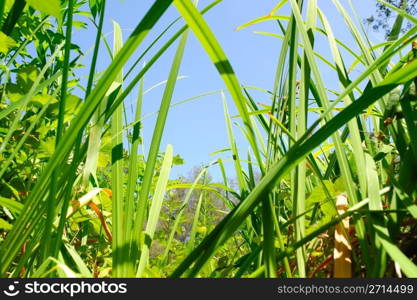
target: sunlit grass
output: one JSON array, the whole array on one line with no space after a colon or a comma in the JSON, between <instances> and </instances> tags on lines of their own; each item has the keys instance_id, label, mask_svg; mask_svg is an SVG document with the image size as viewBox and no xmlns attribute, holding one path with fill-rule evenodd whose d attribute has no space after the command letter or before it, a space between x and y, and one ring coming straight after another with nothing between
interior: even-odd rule
<instances>
[{"instance_id":1,"label":"sunlit grass","mask_svg":"<svg viewBox=\"0 0 417 300\"><path fill-rule=\"evenodd\" d=\"M0 274L4 277L169 277L354 277L417 276L416 255L408 247L407 240L416 235L417 124L416 85L417 71L416 49L417 25L401 34L403 20L417 24L417 20L400 9L386 4L398 14L387 43L373 45L357 19L354 7L346 8L337 0L332 1L339 14L337 22L343 21L355 44L347 46L345 36L335 36L331 26L335 19L320 8L320 1L278 0L267 16L256 16L237 29L243 30L262 22L276 22L278 32L262 32L263 38L279 39L274 86L264 90L243 86L222 46L203 17L207 11L220 14L215 8L222 1L214 1L201 11L189 0L160 0L155 2L124 42L120 26L114 22L112 61L102 74L96 71L100 47L110 45L102 31L107 4L105 0L89 2L70 0L62 3L61 11L31 4L33 9L16 4L0 7L0 18L5 46L1 46L0 177ZM183 160L174 154L175 145L161 148L167 118L173 105L172 100L182 63L191 58L184 55L190 33L196 37L224 83L224 89L199 95L185 101L196 101L205 95L216 95L222 103L229 148L217 151L229 155L233 172L228 174L221 158L201 168L190 181L169 178L172 166ZM75 83L82 92L82 97L75 96L72 81L79 67L70 54L76 51L71 41L74 18L83 9L88 10L96 35L86 87L79 81ZM144 80L146 74L170 47L177 47L161 83L164 89L154 128L143 128ZM40 40L50 22L57 22L61 39L52 45L34 43L35 53L24 53L31 38ZM153 27L164 20L164 13L172 5L180 16L160 33L154 32ZM22 35L18 19L22 16L34 19L30 35ZM126 99L137 92L131 124L126 117ZM316 51L317 40L324 41L332 54L327 58ZM223 183L209 182L209 170L219 167ZM242 132L250 148L246 151L236 138L236 128ZM143 130L152 132L149 148L143 146ZM229 97L239 114L231 117L227 103ZM143 61L145 54L153 54L148 62ZM40 18L39 11L53 16ZM290 15L282 15L283 8L289 9ZM336 83L339 91L329 90ZM132 64L134 53L140 56ZM264 104L257 103L260 94ZM252 92L258 91L256 102Z\"/></svg>"}]
</instances>

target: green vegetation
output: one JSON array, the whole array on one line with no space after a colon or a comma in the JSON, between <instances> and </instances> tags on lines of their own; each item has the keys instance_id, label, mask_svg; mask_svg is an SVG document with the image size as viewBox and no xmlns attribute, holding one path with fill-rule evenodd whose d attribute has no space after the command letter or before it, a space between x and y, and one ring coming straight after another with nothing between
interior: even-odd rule
<instances>
[{"instance_id":1,"label":"green vegetation","mask_svg":"<svg viewBox=\"0 0 417 300\"><path fill-rule=\"evenodd\" d=\"M0 277L222 277L417 277L417 64L417 19L400 7L378 0L397 16L386 43L372 44L357 19L337 0L331 0L352 36L358 52L333 33L331 21L320 8L320 1L280 0L267 16L256 16L237 29L243 30L259 22L276 22L279 32L257 32L269 38L281 40L273 88L263 90L263 99L253 100L252 90L242 85L221 45L205 20L205 12L216 13L217 0L202 9L190 0L156 0L129 37L124 41L119 24L114 23L113 46L103 33L106 0L40 0L0 0ZM225 130L231 146L218 152L229 152L235 172L229 174L220 158L194 171L188 178L170 179L171 167L183 163L183 158L174 154L175 144L162 149L161 142L179 75L189 35L195 35L224 82L225 89L215 93L224 103ZM171 65L166 67L166 80L154 128L143 128L144 80L147 73L169 48L176 48ZM91 61L81 63L84 53L73 41L73 27L87 27L97 32ZM170 6L175 7L180 17L159 33L153 29ZM97 60L103 44L113 59L104 72L97 72ZM327 42L331 55L326 58L315 50L315 42L319 39ZM242 131L251 149L244 152L235 137L236 128ZM90 68L85 86L76 74L85 64ZM132 94L138 95L135 110L131 112L124 102ZM220 169L224 181L215 183L209 174L214 167ZM143 145L143 129L153 133L148 152ZM239 113L231 117L226 101L229 96ZM320 69L323 63L335 70L331 77ZM152 59L144 63L143 56L153 52ZM126 111L135 118L127 125ZM335 82L339 83L339 91L329 89ZM279 14L285 7L290 9L290 15ZM140 58L132 63L132 55L138 53ZM347 66L347 54L354 63ZM151 46L144 49L144 40ZM162 46L156 43L163 38Z\"/></svg>"}]
</instances>

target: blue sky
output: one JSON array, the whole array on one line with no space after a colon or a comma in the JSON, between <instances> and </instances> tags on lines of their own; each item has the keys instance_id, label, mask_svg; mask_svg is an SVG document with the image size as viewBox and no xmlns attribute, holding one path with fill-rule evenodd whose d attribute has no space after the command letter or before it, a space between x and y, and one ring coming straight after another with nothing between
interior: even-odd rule
<instances>
[{"instance_id":1,"label":"blue sky","mask_svg":"<svg viewBox=\"0 0 417 300\"><path fill-rule=\"evenodd\" d=\"M262 23L237 32L235 28L257 17L267 15L277 2L276 0L225 0L204 16L228 56L237 75L243 85L272 89L281 42L276 38L254 34L253 31L263 31L279 33L275 22L271 21ZM185 158L186 164L174 168L171 178L181 174L186 175L193 167L208 163L218 157L209 154L228 146L221 96L217 94L180 105L170 110L161 147L162 152L168 143L173 145L175 153ZM224 88L224 84L202 48L194 36L190 35L181 69L180 75L188 77L178 81L173 99L173 103L201 94ZM112 19L120 24L126 39L154 1L152 0L108 0L104 33L109 33L109 41L111 43ZM167 79L175 49L175 45L162 58L145 77L145 89ZM335 8L330 0L319 0L318 4L328 17L336 35L349 45L353 45L352 40ZM158 110L164 86L160 86L145 95L143 113L148 114ZM151 33L144 46L139 49L135 57L139 56L145 46L173 20L178 17L178 12L172 6ZM81 45L84 51L92 47L95 33L91 26L89 30L81 30L75 34L75 42ZM361 18L369 17L375 10L375 0L352 0ZM154 124L156 117L149 117L144 123L144 136L145 146L149 145ZM321 65L326 83L331 88L339 88L332 79L334 74ZM104 70L111 60L102 47L99 62L99 71ZM328 47L324 40L317 40L316 49L325 57L330 58ZM246 153L248 147L236 126L235 131L241 152ZM271 100L264 94L254 91L253 96L257 102L269 104ZM369 33L374 42L382 42L382 36L374 33L370 28ZM127 101L128 110L135 101L136 94L132 94ZM211 174L218 180L220 172L216 169L212 169ZM228 104L232 114L236 112L232 102L228 98ZM200 0L199 7L204 7L212 1ZM288 4L278 13L288 14ZM350 3L346 0L341 1L347 9ZM229 161L227 170L232 170L232 165ZM229 154L223 153L220 157L227 158ZM228 177L234 178L234 174L229 172ZM91 56L87 55L85 62L89 61Z\"/></svg>"}]
</instances>

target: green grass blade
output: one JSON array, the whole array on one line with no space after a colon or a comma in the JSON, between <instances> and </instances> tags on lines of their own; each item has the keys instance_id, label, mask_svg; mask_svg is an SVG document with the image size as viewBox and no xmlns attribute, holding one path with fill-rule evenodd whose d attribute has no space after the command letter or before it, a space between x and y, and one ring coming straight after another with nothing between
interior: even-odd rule
<instances>
[{"instance_id":1,"label":"green grass blade","mask_svg":"<svg viewBox=\"0 0 417 300\"><path fill-rule=\"evenodd\" d=\"M63 69L60 98L58 112L58 120L55 138L55 147L59 144L64 131L64 122L68 84L70 68L70 60L72 41L73 15L74 9L74 0L68 0L67 18L65 40ZM51 178L50 195L48 201L47 216L46 227L43 247L43 258L46 259L50 254L52 230L53 231L52 225L56 209L56 195L57 171L55 171Z\"/></svg>"},{"instance_id":2,"label":"green grass blade","mask_svg":"<svg viewBox=\"0 0 417 300\"><path fill-rule=\"evenodd\" d=\"M193 183L187 192L187 193L175 218L175 221L171 230L161 261L164 263L168 262L167 261L172 242L177 231L177 229L180 223L183 212L186 206L189 202L192 194L203 176L207 171L207 168L203 168L199 174L198 174Z\"/></svg>"},{"instance_id":3,"label":"green grass blade","mask_svg":"<svg viewBox=\"0 0 417 300\"><path fill-rule=\"evenodd\" d=\"M111 176L112 198L112 228L113 242L112 246L113 266L112 276L117 278L124 275L125 261L125 256L129 249L127 243L124 238L125 236L124 232L125 228L124 222L125 218L124 211L124 197L123 188L124 190L123 173L123 137L117 134L123 128L123 106L119 106L113 114L111 122L112 144L112 171ZM113 21L114 31L114 41L113 52L115 57L120 51L123 44L122 32L119 24ZM109 92L113 92L118 87L123 84L123 75L122 71L119 71Z\"/></svg>"},{"instance_id":4,"label":"green grass blade","mask_svg":"<svg viewBox=\"0 0 417 300\"><path fill-rule=\"evenodd\" d=\"M249 136L249 141L258 163L263 171L263 163L261 158L251 120L249 116L244 97L241 88L241 86L235 74L231 65L219 43L201 15L190 0L174 0L174 4L188 25L202 45L223 79L235 103Z\"/></svg>"},{"instance_id":5,"label":"green grass blade","mask_svg":"<svg viewBox=\"0 0 417 300\"><path fill-rule=\"evenodd\" d=\"M365 90L363 95L328 122L305 142L294 146L281 160L274 164L252 192L219 224L181 264L173 273L171 277L177 277L181 275L195 262L194 266L188 276L193 277L216 251L218 247L224 243L236 230L259 203L260 203L264 196L274 188L277 181L290 171L304 158L313 150L347 122L360 113L363 109L367 108L399 85L404 83L414 78L417 74L417 60L397 72L388 77L378 86Z\"/></svg>"},{"instance_id":6,"label":"green grass blade","mask_svg":"<svg viewBox=\"0 0 417 300\"><path fill-rule=\"evenodd\" d=\"M190 236L189 240L187 244L187 248L189 252L194 248L196 235L197 227L199 223L199 220L201 208L203 200L204 192L202 192L199 197L195 211L191 229Z\"/></svg>"},{"instance_id":7,"label":"green grass blade","mask_svg":"<svg viewBox=\"0 0 417 300\"><path fill-rule=\"evenodd\" d=\"M137 188L137 180L139 172L138 167L139 160L138 159L138 153L140 141L141 129L142 124L143 123L139 122L134 125L131 144L132 142L131 150L129 156L129 170L127 182L127 186L126 213L126 240L130 241L134 239L133 232L133 223L135 211L135 195ZM143 78L140 83L137 102L136 107L135 120L140 120L141 116L143 99L143 84ZM131 277L135 276L135 270L136 258L131 256L131 249L129 249L129 256L130 262L127 267L127 272L126 276Z\"/></svg>"},{"instance_id":8,"label":"green grass blade","mask_svg":"<svg viewBox=\"0 0 417 300\"><path fill-rule=\"evenodd\" d=\"M173 154L173 149L171 145L167 146L160 173L151 204L149 214L147 225L145 231L144 244L141 250L141 254L139 264L136 275L137 278L143 277L142 276L149 259L149 252L153 238L159 218L169 177L170 171L172 166Z\"/></svg>"},{"instance_id":9,"label":"green grass blade","mask_svg":"<svg viewBox=\"0 0 417 300\"><path fill-rule=\"evenodd\" d=\"M185 48L187 41L188 34L186 31L179 43L178 48L173 61L168 80L161 103L158 116L152 138L147 159L142 185L139 195L139 202L134 225L134 239L132 248L136 249L140 249L142 244L141 240L143 224L146 216L147 200L151 187L154 170L166 121L171 101L177 80L180 67L183 57Z\"/></svg>"},{"instance_id":10,"label":"green grass blade","mask_svg":"<svg viewBox=\"0 0 417 300\"><path fill-rule=\"evenodd\" d=\"M172 1L166 0L155 2L126 42L123 48L111 63L90 95L86 103L81 107L79 112L62 138L65 142L60 144L49 161L42 174L39 178L25 204L26 209L14 225L0 249L0 274L4 275L24 242L34 228L30 221L33 214L42 206L42 202L46 191L45 187L48 183L54 169L66 158L73 147L78 135L85 127L94 112L117 75L127 61L170 5Z\"/></svg>"},{"instance_id":11,"label":"green grass blade","mask_svg":"<svg viewBox=\"0 0 417 300\"><path fill-rule=\"evenodd\" d=\"M224 93L223 92L221 93L222 97L224 112L224 116L226 123L227 133L232 153L232 156L234 164L236 175L238 181L239 187L241 191L246 191L247 189L246 182L244 179L244 172L240 163L240 160L238 151L235 139L233 133L232 124L230 116L228 110L227 104Z\"/></svg>"}]
</instances>

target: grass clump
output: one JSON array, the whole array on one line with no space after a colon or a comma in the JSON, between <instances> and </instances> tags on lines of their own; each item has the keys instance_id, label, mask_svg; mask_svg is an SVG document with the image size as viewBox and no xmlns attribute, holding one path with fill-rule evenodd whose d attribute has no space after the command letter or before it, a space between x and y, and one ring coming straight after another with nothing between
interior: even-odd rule
<instances>
[{"instance_id":1,"label":"grass clump","mask_svg":"<svg viewBox=\"0 0 417 300\"><path fill-rule=\"evenodd\" d=\"M0 9L0 58L2 66L0 76L0 274L4 277L80 276L85 277L417 277L415 246L412 241L416 234L417 164L417 94L416 25L401 31L404 20L417 24L417 20L400 8L378 1L398 14L387 43L373 44L357 21L353 5L349 11L337 0L331 1L351 35L357 50L333 33L331 21L317 0L302 1L280 0L266 16L256 17L237 29L242 30L260 22L275 22L279 32L257 32L268 38L281 39L274 83L270 90L261 90L262 104L254 100L254 89L242 85L228 57L204 17L205 12L216 13L217 0L201 10L189 0L158 0L152 5L129 37L124 41L119 24L114 23L113 50L103 33L107 4L105 0L86 1L82 0L52 1L50 6L34 1L2 1ZM222 100L229 148L218 151L229 153L234 168L231 175L220 158L197 170L188 178L170 179L171 167L184 161L170 146L163 147L162 140L182 64L188 57L184 54L190 34L196 37L224 83L225 89L215 93ZM143 128L144 77L165 52L175 46L176 50L166 74L164 89L154 128ZM84 53L73 41L74 26L90 26L97 31L86 83L77 76ZM173 5L180 15L158 35L153 28L162 21L166 10ZM103 72L97 72L98 57L104 45L113 59ZM235 124L242 131L250 149L244 153L235 133ZM152 137L148 151L143 145L143 130L150 130ZM208 170L219 167L222 183L214 182ZM136 107L130 112L125 100L136 91ZM327 58L318 52L317 43L326 44L331 55ZM226 98L232 99L238 115L230 116ZM88 15L88 23L80 24L79 15ZM337 81L339 91L329 89ZM152 55L149 61L143 62L144 55ZM139 59L132 62L134 53L139 53ZM236 178L237 184L231 184L229 178Z\"/></svg>"}]
</instances>

